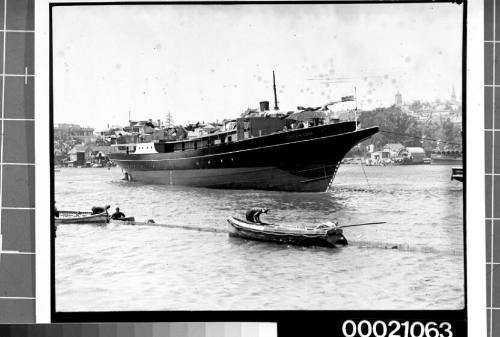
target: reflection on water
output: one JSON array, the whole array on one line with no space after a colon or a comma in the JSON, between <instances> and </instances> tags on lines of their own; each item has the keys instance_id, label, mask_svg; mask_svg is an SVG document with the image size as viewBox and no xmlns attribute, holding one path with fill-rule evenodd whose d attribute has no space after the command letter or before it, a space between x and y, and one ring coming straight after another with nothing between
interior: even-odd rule
<instances>
[{"instance_id":1,"label":"reflection on water","mask_svg":"<svg viewBox=\"0 0 500 337\"><path fill-rule=\"evenodd\" d=\"M61 210L89 210L92 205L109 204L140 220L153 219L158 223L225 228L227 216L242 216L249 207L261 205L272 209L264 220L296 225L338 220L341 225L385 220L383 225L346 228L344 232L351 245L343 249L308 248L249 241L230 237L223 233L210 233L161 227L69 225L58 227L56 243L56 298L58 311L127 310L188 310L373 309L455 309L463 307L463 265L462 184L450 180L451 166L426 165L365 168L369 186L359 165L342 165L330 192L322 193L305 193L223 190L140 184L121 180L120 169L64 169L55 173L57 206ZM383 249L395 246L401 249Z\"/></svg>"}]
</instances>

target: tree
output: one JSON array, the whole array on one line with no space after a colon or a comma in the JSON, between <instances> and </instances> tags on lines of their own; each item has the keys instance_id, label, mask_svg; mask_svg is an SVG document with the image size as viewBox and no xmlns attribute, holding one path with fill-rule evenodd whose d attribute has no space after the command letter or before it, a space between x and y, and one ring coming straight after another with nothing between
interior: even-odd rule
<instances>
[{"instance_id":1,"label":"tree","mask_svg":"<svg viewBox=\"0 0 500 337\"><path fill-rule=\"evenodd\" d=\"M360 124L364 127L379 126L381 131L366 141L364 142L367 144L373 143L378 149L389 143L400 143L405 146L421 146L421 141L422 131L416 118L405 113L398 107L394 105L387 108L380 108L370 111L363 111L360 115Z\"/></svg>"},{"instance_id":2,"label":"tree","mask_svg":"<svg viewBox=\"0 0 500 337\"><path fill-rule=\"evenodd\" d=\"M417 101L414 101L410 104L409 109L414 112L419 112L423 110L423 105L421 101L419 100L415 100Z\"/></svg>"}]
</instances>

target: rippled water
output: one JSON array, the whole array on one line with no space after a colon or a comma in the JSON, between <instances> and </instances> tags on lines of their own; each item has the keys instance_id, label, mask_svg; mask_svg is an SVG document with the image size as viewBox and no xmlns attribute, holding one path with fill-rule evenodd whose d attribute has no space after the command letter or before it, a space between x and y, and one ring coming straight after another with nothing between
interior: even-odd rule
<instances>
[{"instance_id":1,"label":"rippled water","mask_svg":"<svg viewBox=\"0 0 500 337\"><path fill-rule=\"evenodd\" d=\"M242 216L247 208L260 205L270 208L271 212L262 218L270 222L286 222L292 225L321 222L337 219L341 225L385 220L382 225L347 228L343 231L351 245L340 249L308 248L249 241L229 237L224 233L212 233L162 227L106 225L66 225L58 227L56 242L56 311L179 310L293 310L306 309L337 310L374 309L460 309L464 304L462 184L450 180L451 166L432 165L379 167L365 167L366 178L360 165L341 165L330 193L303 193L221 190L153 185L121 181L121 169L63 169L55 174L55 190L57 205L60 210L89 210L92 205L110 204L113 209L118 205L127 216L135 216L137 220L154 219L157 223L189 225L224 229L229 216Z\"/></svg>"}]
</instances>

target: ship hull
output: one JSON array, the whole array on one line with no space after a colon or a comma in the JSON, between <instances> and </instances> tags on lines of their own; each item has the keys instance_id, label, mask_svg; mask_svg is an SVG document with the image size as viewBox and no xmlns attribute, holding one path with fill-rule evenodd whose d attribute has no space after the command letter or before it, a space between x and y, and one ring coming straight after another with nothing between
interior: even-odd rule
<instances>
[{"instance_id":1,"label":"ship hull","mask_svg":"<svg viewBox=\"0 0 500 337\"><path fill-rule=\"evenodd\" d=\"M141 171L134 171L130 173L132 180L152 184L176 185L225 189L247 189L306 192L312 192L325 191L327 188L332 176L311 181L309 179L292 174L282 169L275 167L260 167L256 168L246 167L241 168L226 168L195 170Z\"/></svg>"},{"instance_id":2,"label":"ship hull","mask_svg":"<svg viewBox=\"0 0 500 337\"><path fill-rule=\"evenodd\" d=\"M326 190L336 173L341 160L354 145L376 133L378 128L355 130L355 125L349 124L347 129L325 126L284 133L226 144L209 149L168 153L146 154L137 155L113 154L111 158L125 171L131 180L154 184L178 185L202 187L234 189L253 189L302 192L321 192Z\"/></svg>"}]
</instances>

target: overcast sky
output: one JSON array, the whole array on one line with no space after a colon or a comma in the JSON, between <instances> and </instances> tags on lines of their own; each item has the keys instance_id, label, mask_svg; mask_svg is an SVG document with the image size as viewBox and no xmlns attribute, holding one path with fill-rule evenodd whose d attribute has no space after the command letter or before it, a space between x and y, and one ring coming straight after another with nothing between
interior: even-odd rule
<instances>
[{"instance_id":1,"label":"overcast sky","mask_svg":"<svg viewBox=\"0 0 500 337\"><path fill-rule=\"evenodd\" d=\"M102 129L110 125L126 125L130 111L132 119L164 119L170 111L176 124L236 117L249 107L257 108L260 100L273 100L272 85L272 70L276 72L279 106L284 112L300 106L317 106L345 95L352 95L357 87L358 106L365 109L391 105L398 90L403 94L403 101L449 99L453 85L459 100L461 96L462 5L450 4L337 4L331 5L218 5L90 6L55 7L53 17L55 123L76 123ZM349 102L336 108L350 108Z\"/></svg>"}]
</instances>

